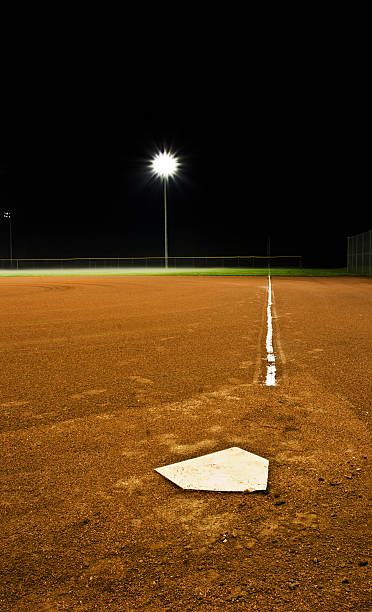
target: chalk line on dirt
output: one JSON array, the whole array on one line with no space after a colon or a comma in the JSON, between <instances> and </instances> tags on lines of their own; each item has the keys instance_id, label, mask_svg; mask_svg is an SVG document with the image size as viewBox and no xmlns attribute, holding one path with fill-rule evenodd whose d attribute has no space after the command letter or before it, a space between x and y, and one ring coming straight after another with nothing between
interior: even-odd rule
<instances>
[{"instance_id":1,"label":"chalk line on dirt","mask_svg":"<svg viewBox=\"0 0 372 612\"><path fill-rule=\"evenodd\" d=\"M269 274L268 279L268 292L267 315L267 328L266 343L267 361L266 380L265 382L266 386L276 386L276 369L275 362L276 360L273 348L273 337L272 314L272 293L271 278Z\"/></svg>"}]
</instances>

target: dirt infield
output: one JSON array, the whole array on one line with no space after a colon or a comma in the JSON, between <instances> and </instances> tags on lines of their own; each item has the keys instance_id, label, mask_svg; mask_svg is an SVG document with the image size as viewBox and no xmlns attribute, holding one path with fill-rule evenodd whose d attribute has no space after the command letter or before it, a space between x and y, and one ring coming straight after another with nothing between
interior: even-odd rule
<instances>
[{"instance_id":1,"label":"dirt infield","mask_svg":"<svg viewBox=\"0 0 372 612\"><path fill-rule=\"evenodd\" d=\"M267 283L265 278L148 277L59 278L0 278L0 350L1 384L0 409L2 462L0 610L40 612L75 611L187 610L318 611L371 611L368 509L370 441L368 426L371 411L372 331L372 281L367 279L274 279L274 347L278 361L277 387L264 386ZM239 446L270 459L268 492L264 494L225 494L182 491L155 472L152 468L232 446Z\"/></svg>"}]
</instances>

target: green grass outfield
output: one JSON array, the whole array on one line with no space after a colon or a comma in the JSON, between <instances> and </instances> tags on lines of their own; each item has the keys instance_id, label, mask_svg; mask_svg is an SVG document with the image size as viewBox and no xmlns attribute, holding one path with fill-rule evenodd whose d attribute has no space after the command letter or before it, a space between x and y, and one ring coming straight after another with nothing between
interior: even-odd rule
<instances>
[{"instance_id":1,"label":"green grass outfield","mask_svg":"<svg viewBox=\"0 0 372 612\"><path fill-rule=\"evenodd\" d=\"M151 276L155 275L184 276L268 276L268 268L160 268L79 268L73 269L49 268L47 269L11 270L0 269L0 277L70 276L96 276L100 275L131 276ZM270 270L271 276L324 277L347 276L354 276L347 272L347 268L275 268Z\"/></svg>"}]
</instances>

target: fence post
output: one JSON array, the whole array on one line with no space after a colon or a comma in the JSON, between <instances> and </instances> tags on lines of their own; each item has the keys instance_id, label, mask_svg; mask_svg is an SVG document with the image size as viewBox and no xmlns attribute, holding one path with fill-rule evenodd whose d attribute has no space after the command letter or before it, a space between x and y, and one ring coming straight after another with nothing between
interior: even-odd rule
<instances>
[{"instance_id":1,"label":"fence post","mask_svg":"<svg viewBox=\"0 0 372 612\"><path fill-rule=\"evenodd\" d=\"M354 261L353 272L356 273L357 273L358 258L357 257L357 236L355 236L353 237L354 249Z\"/></svg>"}]
</instances>

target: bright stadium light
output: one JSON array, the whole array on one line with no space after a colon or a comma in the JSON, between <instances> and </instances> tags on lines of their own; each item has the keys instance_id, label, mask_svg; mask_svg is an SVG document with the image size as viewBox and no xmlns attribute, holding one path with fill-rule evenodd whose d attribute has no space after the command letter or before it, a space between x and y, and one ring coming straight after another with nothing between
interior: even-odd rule
<instances>
[{"instance_id":1,"label":"bright stadium light","mask_svg":"<svg viewBox=\"0 0 372 612\"><path fill-rule=\"evenodd\" d=\"M175 175L179 166L179 161L175 156L165 150L164 152L158 154L153 158L151 166L154 174L161 178L166 179Z\"/></svg>"},{"instance_id":2,"label":"bright stadium light","mask_svg":"<svg viewBox=\"0 0 372 612\"><path fill-rule=\"evenodd\" d=\"M152 160L151 167L153 174L163 180L164 190L164 241L165 263L165 268L168 268L168 250L167 227L167 199L166 188L167 182L170 178L175 176L180 165L178 159L171 153L167 151L163 151L158 153Z\"/></svg>"}]
</instances>

